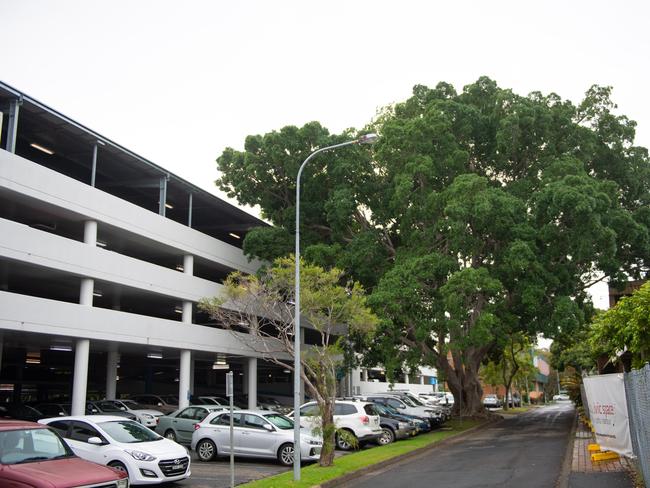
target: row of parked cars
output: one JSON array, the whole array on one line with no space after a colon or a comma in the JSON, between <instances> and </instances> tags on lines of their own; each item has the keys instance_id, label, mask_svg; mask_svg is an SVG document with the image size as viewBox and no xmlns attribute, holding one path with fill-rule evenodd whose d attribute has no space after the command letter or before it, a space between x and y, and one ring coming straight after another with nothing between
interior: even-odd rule
<instances>
[{"instance_id":1,"label":"row of parked cars","mask_svg":"<svg viewBox=\"0 0 650 488\"><path fill-rule=\"evenodd\" d=\"M186 479L191 475L191 459L187 448L194 450L200 461L210 461L221 455L230 455L230 424L234 431L233 453L240 457L273 458L284 465L292 465L294 452L292 412L287 415L271 409L250 410L237 408L231 413L223 397L193 397L193 405L167 413L146 407L172 407L171 403L161 405L160 398L153 399L136 396L131 400L105 400L87 403L87 415L70 416L68 404L40 404L30 408L42 415L35 407L39 406L50 415L39 418L37 423L15 420L0 420L0 486L5 486L2 480L11 480L18 486L66 488L80 486L110 488L125 488L130 484L155 484ZM334 419L338 429L336 437L337 448L347 450L363 444L373 443L381 445L428 431L442 424L448 416L446 407L407 392L389 392L369 395L336 399ZM302 432L300 447L301 461L316 461L320 455L323 440L311 432L320 421L316 402L308 402L300 407ZM74 470L79 476L69 475L66 467ZM39 474L49 473L39 482Z\"/></svg>"}]
</instances>

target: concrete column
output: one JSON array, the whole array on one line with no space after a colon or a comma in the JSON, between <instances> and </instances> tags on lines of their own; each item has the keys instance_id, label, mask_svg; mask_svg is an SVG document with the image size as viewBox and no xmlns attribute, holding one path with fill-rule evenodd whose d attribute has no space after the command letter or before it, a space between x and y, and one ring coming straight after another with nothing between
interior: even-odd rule
<instances>
[{"instance_id":1,"label":"concrete column","mask_svg":"<svg viewBox=\"0 0 650 488\"><path fill-rule=\"evenodd\" d=\"M119 359L119 355L118 350L114 349L108 351L107 359L106 372L106 399L116 399L116 388L118 365Z\"/></svg>"},{"instance_id":2,"label":"concrete column","mask_svg":"<svg viewBox=\"0 0 650 488\"><path fill-rule=\"evenodd\" d=\"M194 357L194 356L193 352L191 355L190 372L190 382L189 387L190 393L192 396L194 392L195 380L195 371L196 361Z\"/></svg>"},{"instance_id":3,"label":"concrete column","mask_svg":"<svg viewBox=\"0 0 650 488\"><path fill-rule=\"evenodd\" d=\"M256 409L257 407L257 358L248 358L246 372L245 376L248 393L248 409Z\"/></svg>"},{"instance_id":4,"label":"concrete column","mask_svg":"<svg viewBox=\"0 0 650 488\"><path fill-rule=\"evenodd\" d=\"M193 275L193 271L194 257L193 255L184 255L183 258L183 272L186 274Z\"/></svg>"},{"instance_id":5,"label":"concrete column","mask_svg":"<svg viewBox=\"0 0 650 488\"><path fill-rule=\"evenodd\" d=\"M71 415L85 415L85 408L87 389L88 363L89 361L89 339L79 339L76 341L73 384Z\"/></svg>"},{"instance_id":6,"label":"concrete column","mask_svg":"<svg viewBox=\"0 0 650 488\"><path fill-rule=\"evenodd\" d=\"M410 384L410 381L409 374L407 373L404 374L404 379L406 384Z\"/></svg>"},{"instance_id":7,"label":"concrete column","mask_svg":"<svg viewBox=\"0 0 650 488\"><path fill-rule=\"evenodd\" d=\"M420 376L420 384L423 385L425 384L424 380L424 376L422 373Z\"/></svg>"},{"instance_id":8,"label":"concrete column","mask_svg":"<svg viewBox=\"0 0 650 488\"><path fill-rule=\"evenodd\" d=\"M186 408L189 404L189 399L190 391L189 387L190 383L191 354L191 350L181 350L180 355L179 387L179 392L178 396L179 400L179 408Z\"/></svg>"},{"instance_id":9,"label":"concrete column","mask_svg":"<svg viewBox=\"0 0 650 488\"><path fill-rule=\"evenodd\" d=\"M84 243L94 246L96 246L97 240L97 221L84 221Z\"/></svg>"},{"instance_id":10,"label":"concrete column","mask_svg":"<svg viewBox=\"0 0 650 488\"><path fill-rule=\"evenodd\" d=\"M193 305L191 301L183 301L182 306L182 323L187 324L191 324L192 322L192 305Z\"/></svg>"},{"instance_id":11,"label":"concrete column","mask_svg":"<svg viewBox=\"0 0 650 488\"><path fill-rule=\"evenodd\" d=\"M90 278L81 278L80 297L79 301L80 305L88 306L92 307L93 303L94 280Z\"/></svg>"},{"instance_id":12,"label":"concrete column","mask_svg":"<svg viewBox=\"0 0 650 488\"><path fill-rule=\"evenodd\" d=\"M369 369L365 368L363 369L362 370L362 381L367 382L368 382L368 370Z\"/></svg>"}]
</instances>

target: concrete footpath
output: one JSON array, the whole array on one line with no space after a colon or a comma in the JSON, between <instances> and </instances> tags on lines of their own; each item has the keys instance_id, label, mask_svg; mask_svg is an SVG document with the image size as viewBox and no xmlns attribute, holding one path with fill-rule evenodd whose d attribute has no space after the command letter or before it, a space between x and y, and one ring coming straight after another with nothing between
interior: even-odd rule
<instances>
[{"instance_id":1,"label":"concrete footpath","mask_svg":"<svg viewBox=\"0 0 650 488\"><path fill-rule=\"evenodd\" d=\"M566 460L568 466L570 461L570 471L565 474L563 482L559 484L559 488L634 488L635 484L633 479L634 467L628 459L622 458L616 460L592 462L587 447L589 443L595 443L594 435L582 422L577 421L573 442L573 449L566 453L572 458Z\"/></svg>"}]
</instances>

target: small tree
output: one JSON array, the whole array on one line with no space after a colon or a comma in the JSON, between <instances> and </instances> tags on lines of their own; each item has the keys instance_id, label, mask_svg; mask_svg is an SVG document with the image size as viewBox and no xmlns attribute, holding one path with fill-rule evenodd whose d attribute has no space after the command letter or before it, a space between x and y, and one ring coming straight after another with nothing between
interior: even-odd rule
<instances>
[{"instance_id":1,"label":"small tree","mask_svg":"<svg viewBox=\"0 0 650 488\"><path fill-rule=\"evenodd\" d=\"M342 285L343 273L337 269L327 270L301 262L301 316L308 327L318 334L317 344L303 347L301 354L301 376L310 394L316 401L320 409L321 424L318 429L323 436L323 447L320 457L320 466L328 466L333 464L336 429L333 419L337 369L343 366L353 339L369 335L374 329L377 319L366 306L364 290L356 281ZM202 300L199 306L214 319L234 332L235 336L251 351L284 368L294 371L294 319L295 261L293 257L276 259L271 267L262 271L259 276L232 273L226 280L223 296Z\"/></svg>"},{"instance_id":2,"label":"small tree","mask_svg":"<svg viewBox=\"0 0 650 488\"><path fill-rule=\"evenodd\" d=\"M596 317L591 334L590 341L592 348L600 348L615 360L619 354L626 350L631 353L632 367L642 367L650 358L650 281L635 291L631 296L623 298L611 309Z\"/></svg>"}]
</instances>

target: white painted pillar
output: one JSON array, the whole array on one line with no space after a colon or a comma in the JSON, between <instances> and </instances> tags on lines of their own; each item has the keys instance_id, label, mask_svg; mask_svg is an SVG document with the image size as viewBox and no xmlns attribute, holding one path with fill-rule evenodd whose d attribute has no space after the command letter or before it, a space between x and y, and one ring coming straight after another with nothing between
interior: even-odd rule
<instances>
[{"instance_id":1,"label":"white painted pillar","mask_svg":"<svg viewBox=\"0 0 650 488\"><path fill-rule=\"evenodd\" d=\"M119 354L116 348L108 351L107 357L106 374L106 399L116 399L116 387L118 366L119 358Z\"/></svg>"},{"instance_id":2,"label":"white painted pillar","mask_svg":"<svg viewBox=\"0 0 650 488\"><path fill-rule=\"evenodd\" d=\"M97 240L97 221L84 221L84 243L89 245L96 246Z\"/></svg>"},{"instance_id":3,"label":"white painted pillar","mask_svg":"<svg viewBox=\"0 0 650 488\"><path fill-rule=\"evenodd\" d=\"M79 301L80 305L89 306L93 306L93 300L94 280L91 278L82 278L80 286L80 296Z\"/></svg>"},{"instance_id":4,"label":"white painted pillar","mask_svg":"<svg viewBox=\"0 0 650 488\"><path fill-rule=\"evenodd\" d=\"M79 339L76 341L75 354L72 401L71 411L71 415L85 415L85 408L87 388L87 382L89 355L89 339Z\"/></svg>"},{"instance_id":5,"label":"white painted pillar","mask_svg":"<svg viewBox=\"0 0 650 488\"><path fill-rule=\"evenodd\" d=\"M186 408L189 404L189 396L190 392L189 388L190 380L191 356L191 350L181 350L180 355L179 385L179 408Z\"/></svg>"},{"instance_id":6,"label":"white painted pillar","mask_svg":"<svg viewBox=\"0 0 650 488\"><path fill-rule=\"evenodd\" d=\"M186 274L193 275L193 271L194 257L193 255L184 255L183 258L183 272Z\"/></svg>"},{"instance_id":7,"label":"white painted pillar","mask_svg":"<svg viewBox=\"0 0 650 488\"><path fill-rule=\"evenodd\" d=\"M189 387L190 393L192 396L194 392L195 378L195 365L196 361L193 353L191 353L190 372L190 382Z\"/></svg>"},{"instance_id":8,"label":"white painted pillar","mask_svg":"<svg viewBox=\"0 0 650 488\"><path fill-rule=\"evenodd\" d=\"M420 384L423 385L425 384L424 380L424 376L422 373L420 376Z\"/></svg>"},{"instance_id":9,"label":"white painted pillar","mask_svg":"<svg viewBox=\"0 0 650 488\"><path fill-rule=\"evenodd\" d=\"M183 301L182 304L182 323L187 324L191 324L192 322L192 315L193 303L190 301Z\"/></svg>"},{"instance_id":10,"label":"white painted pillar","mask_svg":"<svg viewBox=\"0 0 650 488\"><path fill-rule=\"evenodd\" d=\"M362 381L367 382L368 382L368 370L369 369L365 368L363 369L362 370Z\"/></svg>"},{"instance_id":11,"label":"white painted pillar","mask_svg":"<svg viewBox=\"0 0 650 488\"><path fill-rule=\"evenodd\" d=\"M407 373L404 374L404 379L406 384L410 384L410 381L409 374Z\"/></svg>"},{"instance_id":12,"label":"white painted pillar","mask_svg":"<svg viewBox=\"0 0 650 488\"><path fill-rule=\"evenodd\" d=\"M248 392L248 409L257 409L257 358L248 358L246 373L245 378Z\"/></svg>"}]
</instances>

